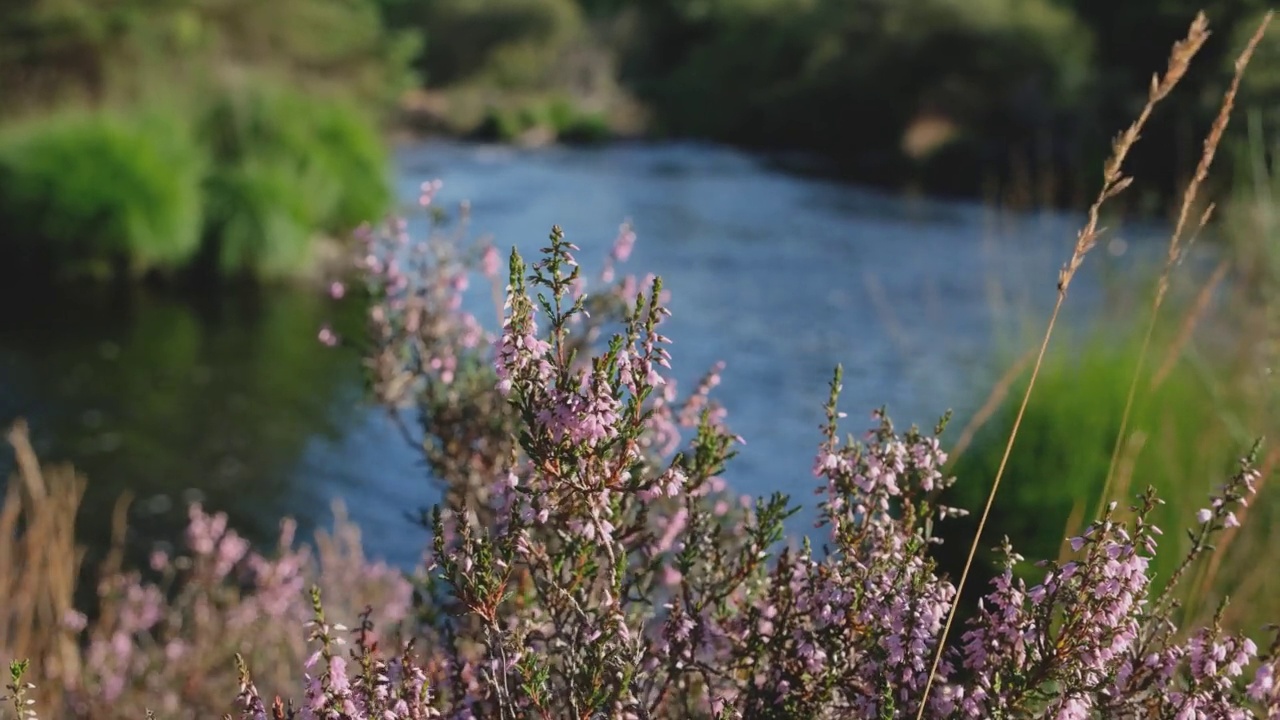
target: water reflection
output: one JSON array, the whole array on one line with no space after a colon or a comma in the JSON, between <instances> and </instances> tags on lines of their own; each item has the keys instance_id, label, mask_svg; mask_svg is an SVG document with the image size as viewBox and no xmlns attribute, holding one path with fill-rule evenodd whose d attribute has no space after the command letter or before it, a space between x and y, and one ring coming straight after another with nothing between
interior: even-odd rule
<instances>
[{"instance_id":1,"label":"water reflection","mask_svg":"<svg viewBox=\"0 0 1280 720\"><path fill-rule=\"evenodd\" d=\"M182 297L136 288L60 293L56 302L10 300L8 317L0 328L0 423L24 416L31 422L33 439L42 457L71 460L89 479L82 521L87 544L99 548L107 536L112 505L124 489L136 498L131 514L136 550L145 549L147 537L173 537L185 521L181 510L193 499L230 512L235 522L254 539L272 538L280 515L297 513L307 519L322 516L327 501L298 487L298 465L306 449L318 440L337 439L360 415L361 376L349 354L316 351L316 329L337 311L316 292L280 291ZM12 458L4 454L0 469L7 478ZM348 322L354 306L345 307L340 322Z\"/></svg>"}]
</instances>

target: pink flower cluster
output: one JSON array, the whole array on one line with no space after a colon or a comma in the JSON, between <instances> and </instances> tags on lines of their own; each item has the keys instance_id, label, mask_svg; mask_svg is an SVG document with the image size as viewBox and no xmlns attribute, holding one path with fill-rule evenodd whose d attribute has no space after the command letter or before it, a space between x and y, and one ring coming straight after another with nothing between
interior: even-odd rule
<instances>
[{"instance_id":1,"label":"pink flower cluster","mask_svg":"<svg viewBox=\"0 0 1280 720\"><path fill-rule=\"evenodd\" d=\"M337 634L350 632L344 625L327 623L319 589L313 588L310 593L314 617L305 624L310 631L309 640L319 647L306 662L303 683L305 687L304 700L300 706L288 705L277 696L269 708L259 692L243 657L236 658L240 674L240 691L237 702L242 720L423 720L443 717L431 704L426 672L414 657L412 643L404 644L401 654L387 658L372 637L371 608L361 614L361 626L354 632L355 646L348 655L339 651L348 641Z\"/></svg>"},{"instance_id":2,"label":"pink flower cluster","mask_svg":"<svg viewBox=\"0 0 1280 720\"><path fill-rule=\"evenodd\" d=\"M56 680L62 690L58 705L40 709L57 718L145 718L152 712L168 718L201 718L224 713L236 689L235 658L241 655L260 669L260 679L273 691L285 690L303 672L308 640L298 631L314 613L306 590L312 585L324 588L333 610L352 616L369 605L375 606L391 640L412 611L412 586L400 572L366 560L360 550L358 533L340 512L334 532L320 532L315 548L295 543L295 525L290 519L282 523L279 547L274 553L260 553L230 527L225 513L208 514L198 505L190 507L184 552L153 551L149 576L120 568L116 556L102 569L97 606L90 617L76 612L64 619L65 628L79 637L78 654ZM379 639L368 627L363 636L372 644Z\"/></svg>"}]
</instances>

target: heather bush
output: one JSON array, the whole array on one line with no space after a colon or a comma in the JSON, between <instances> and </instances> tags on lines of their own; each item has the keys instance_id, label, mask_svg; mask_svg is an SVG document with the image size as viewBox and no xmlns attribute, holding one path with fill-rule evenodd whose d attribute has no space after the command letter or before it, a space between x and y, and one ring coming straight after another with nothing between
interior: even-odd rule
<instances>
[{"instance_id":1,"label":"heather bush","mask_svg":"<svg viewBox=\"0 0 1280 720\"><path fill-rule=\"evenodd\" d=\"M294 523L283 522L277 551L261 554L252 551L245 540L227 526L225 514L207 514L195 505L186 536L186 552L174 557L158 551L150 560L155 579L148 582L136 571L108 571L98 585L100 613L84 630L87 641L80 678L68 687L70 713L80 717L142 717L148 709L173 717L202 717L211 709L225 708L229 689L237 687L235 660L238 655L258 668L258 682L275 693L289 687L309 656L305 637L297 631L311 618L308 588L324 593L331 611L353 618L373 606L387 642L394 642L396 625L410 612L410 588L398 570L364 560L354 528L340 517L335 537L322 535L318 549L296 543Z\"/></svg>"},{"instance_id":2,"label":"heather bush","mask_svg":"<svg viewBox=\"0 0 1280 720\"><path fill-rule=\"evenodd\" d=\"M956 642L946 648L929 702L921 709L933 653L957 590L929 558L941 527L962 511L937 504L949 484L939 432L897 431L881 412L864 440L838 437L838 372L814 472L820 480L822 545L779 547L790 502L783 495L739 504L719 480L737 442L708 396L717 372L681 402L670 377L660 280L615 279L617 261L627 255L635 236L625 227L601 274L602 292L590 294L571 245L557 228L534 265L511 253L501 334L487 343L479 321L463 309L469 258L490 278L497 277L497 252L484 245L469 253L452 232L443 242L414 245L400 222L366 238L371 252L362 260L374 299L367 349L375 392L397 415L412 407L417 426L403 425L448 493L431 518L434 551L419 590L420 620L439 660L430 676L435 708L450 717L901 717L923 712L932 717L1114 716L1167 717L1184 711L1267 715L1275 653L1217 627L1180 630L1172 620L1172 592L1219 532L1234 524L1260 479L1249 455L1195 522L1192 546L1167 583L1153 584L1150 565L1160 533L1148 519L1159 502L1150 490L1128 508L1112 504L1072 542L1068 559L1042 564L1034 585L1013 575L1020 560L1005 543L1002 568ZM438 185L425 187L428 205Z\"/></svg>"}]
</instances>

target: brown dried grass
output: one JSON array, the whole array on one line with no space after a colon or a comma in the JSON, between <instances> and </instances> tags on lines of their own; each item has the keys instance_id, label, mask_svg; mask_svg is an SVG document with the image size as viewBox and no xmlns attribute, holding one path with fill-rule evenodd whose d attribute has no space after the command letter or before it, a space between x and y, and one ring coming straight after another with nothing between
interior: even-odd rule
<instances>
[{"instance_id":1,"label":"brown dried grass","mask_svg":"<svg viewBox=\"0 0 1280 720\"><path fill-rule=\"evenodd\" d=\"M1199 191L1211 168L1216 152L1229 121L1244 72L1269 25L1272 15L1268 12L1235 62L1233 79L1225 94L1214 122L1204 141L1202 153L1195 172L1185 188L1174 230L1170 237L1166 258L1153 299L1149 321L1128 394L1102 495L1103 499L1110 498L1110 488L1117 469L1141 375L1162 306L1167 293L1174 268L1179 265L1201 229L1206 225L1213 211L1213 205L1208 206L1202 214L1196 230L1185 244L1183 241L1192 208L1196 205ZM1195 54L1193 50L1187 57L1187 62ZM1174 62L1171 58L1171 70Z\"/></svg>"},{"instance_id":2,"label":"brown dried grass","mask_svg":"<svg viewBox=\"0 0 1280 720\"><path fill-rule=\"evenodd\" d=\"M35 672L42 678L73 678L80 674L80 657L74 632L66 623L74 607L74 593L84 552L75 542L75 520L84 495L85 479L67 465L42 467L30 442L27 426L20 420L9 429L6 437L16 456L18 470L9 482L0 513L0 644L0 658L31 660ZM40 707L55 707L55 688L50 682L38 689Z\"/></svg>"},{"instance_id":3,"label":"brown dried grass","mask_svg":"<svg viewBox=\"0 0 1280 720\"><path fill-rule=\"evenodd\" d=\"M933 657L929 675L917 714L917 720L923 717L930 691L978 548L1015 441L1071 282L1103 232L1099 225L1102 208L1131 185L1133 179L1123 173L1124 163L1157 105L1167 97L1185 75L1192 61L1209 37L1207 17L1201 11L1193 21L1186 37L1173 45L1165 72L1152 77L1147 100L1135 121L1114 140L1110 157L1104 164L1102 186L1088 211L1087 221L1078 234L1070 258L1059 271L1056 302L1050 316L999 466L978 524L954 598ZM1229 118L1241 77L1272 17L1268 13L1235 64L1235 77L1225 96L1219 113L1204 143L1204 149L1196 171L1186 189L1162 274L1153 301L1151 328L1166 293L1172 270L1181 260L1186 248L1182 241L1188 217L1202 183L1206 177ZM1107 485L1116 473L1125 441L1125 432L1135 390L1131 389L1108 475ZM1153 333L1149 328L1139 364L1140 369ZM1207 222L1207 211L1201 218Z\"/></svg>"}]
</instances>

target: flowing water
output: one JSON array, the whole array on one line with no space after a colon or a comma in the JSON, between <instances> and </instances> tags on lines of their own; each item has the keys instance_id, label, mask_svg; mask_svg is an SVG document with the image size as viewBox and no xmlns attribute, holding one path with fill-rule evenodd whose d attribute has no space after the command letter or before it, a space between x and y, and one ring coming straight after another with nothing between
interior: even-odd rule
<instances>
[{"instance_id":1,"label":"flowing water","mask_svg":"<svg viewBox=\"0 0 1280 720\"><path fill-rule=\"evenodd\" d=\"M632 221L640 239L624 272L660 274L672 295L669 325L675 378L686 389L719 359L727 364L715 396L729 410L729 425L748 441L725 475L736 491L754 496L782 490L813 506L811 468L832 368L844 364L846 430L864 430L871 410L886 404L897 423L930 425L949 407L963 415L980 403L1011 352L1027 346L1018 323L1042 324L1054 297L1057 268L1069 253L1079 217L1051 214L999 216L981 205L902 198L784 172L757 157L703 145L669 144L533 150L435 143L401 148L397 156L401 194L411 204L423 180L442 178L441 204L470 200L475 231L534 255L554 223L563 227L587 267L607 253L623 219ZM71 460L91 479L83 521L87 538L102 541L115 498L128 490L135 545L146 545L181 528L185 503L195 500L225 511L254 538L270 538L281 515L294 515L309 529L329 522L331 500L341 499L361 526L370 552L406 566L418 558L425 536L406 516L436 500L415 455L378 410L365 404L358 358L318 346L315 331L341 308L313 291L269 291L192 300L133 290L76 293L11 302L0 320L0 423L26 416L45 458ZM1163 253L1156 228L1119 235L1097 251L1073 288L1066 322L1081 322L1109 302L1107 274L1130 272L1134 261ZM7 472L11 459L0 454L0 471ZM802 531L811 509L794 526Z\"/></svg>"}]
</instances>

